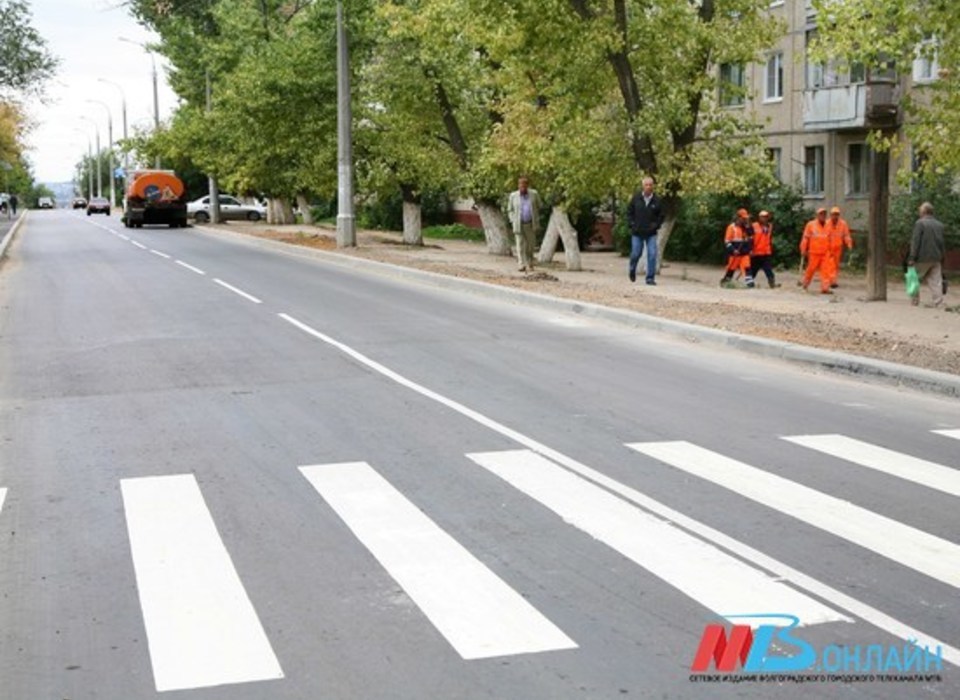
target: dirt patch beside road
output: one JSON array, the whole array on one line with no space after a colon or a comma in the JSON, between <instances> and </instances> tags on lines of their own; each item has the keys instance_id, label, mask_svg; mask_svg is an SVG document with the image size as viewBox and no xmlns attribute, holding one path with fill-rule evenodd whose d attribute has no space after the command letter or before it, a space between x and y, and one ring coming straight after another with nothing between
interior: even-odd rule
<instances>
[{"instance_id":1,"label":"dirt patch beside road","mask_svg":"<svg viewBox=\"0 0 960 700\"><path fill-rule=\"evenodd\" d=\"M865 302L865 280L861 273L842 270L839 289L831 296L801 290L796 271L777 272L778 289L769 289L764 278L755 289L720 289L721 268L681 263L665 263L656 286L628 282L625 259L612 252L581 253L583 271L567 272L562 253L533 273L517 272L515 259L487 254L483 244L460 241L429 241L425 247L404 246L399 234L359 231L357 248L337 249L334 232L322 228L257 224L229 224L220 228L283 242L531 291L585 302L626 309L703 326L848 353L960 375L960 298L952 288L944 310L910 306L899 277L891 272L887 302ZM930 301L927 288L921 290L922 301Z\"/></svg>"}]
</instances>

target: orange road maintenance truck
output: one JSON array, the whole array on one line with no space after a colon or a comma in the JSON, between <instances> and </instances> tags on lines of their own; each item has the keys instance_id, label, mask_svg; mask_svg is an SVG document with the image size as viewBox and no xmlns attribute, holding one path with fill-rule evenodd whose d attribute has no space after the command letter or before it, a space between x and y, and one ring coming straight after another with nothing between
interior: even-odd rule
<instances>
[{"instance_id":1,"label":"orange road maintenance truck","mask_svg":"<svg viewBox=\"0 0 960 700\"><path fill-rule=\"evenodd\" d=\"M171 170L138 170L132 172L126 193L123 222L127 228L135 227L140 228L145 224L167 224L171 228L187 226L187 213L186 190L182 181Z\"/></svg>"}]
</instances>

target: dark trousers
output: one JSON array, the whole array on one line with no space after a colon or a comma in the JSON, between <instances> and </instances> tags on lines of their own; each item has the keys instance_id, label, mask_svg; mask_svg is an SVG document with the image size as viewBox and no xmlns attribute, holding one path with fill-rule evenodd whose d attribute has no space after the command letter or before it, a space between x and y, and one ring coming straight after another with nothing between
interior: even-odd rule
<instances>
[{"instance_id":1,"label":"dark trousers","mask_svg":"<svg viewBox=\"0 0 960 700\"><path fill-rule=\"evenodd\" d=\"M772 255L754 255L751 256L751 264L750 277L756 281L758 272L762 270L766 277L769 285L772 287L775 283L775 275L772 266Z\"/></svg>"}]
</instances>

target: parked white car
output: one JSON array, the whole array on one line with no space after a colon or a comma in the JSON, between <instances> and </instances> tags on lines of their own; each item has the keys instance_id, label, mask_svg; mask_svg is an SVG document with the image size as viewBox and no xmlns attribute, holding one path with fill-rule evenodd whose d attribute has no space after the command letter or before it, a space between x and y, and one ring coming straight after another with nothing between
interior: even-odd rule
<instances>
[{"instance_id":1,"label":"parked white car","mask_svg":"<svg viewBox=\"0 0 960 700\"><path fill-rule=\"evenodd\" d=\"M220 221L237 220L258 221L266 216L266 208L262 205L257 203L251 204L244 203L232 196L226 195L219 195ZM198 223L205 223L210 221L210 196L205 196L187 204L187 212L188 218L192 218Z\"/></svg>"}]
</instances>

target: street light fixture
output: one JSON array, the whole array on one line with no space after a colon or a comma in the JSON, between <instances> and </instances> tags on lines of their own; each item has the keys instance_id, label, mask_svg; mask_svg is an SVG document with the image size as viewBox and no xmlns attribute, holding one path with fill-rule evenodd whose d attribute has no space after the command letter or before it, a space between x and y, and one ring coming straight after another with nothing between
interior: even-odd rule
<instances>
[{"instance_id":1,"label":"street light fixture","mask_svg":"<svg viewBox=\"0 0 960 700\"><path fill-rule=\"evenodd\" d=\"M83 134L86 138L88 146L87 158L88 190L88 197L93 197L93 168L92 163L93 159L92 152L92 148L89 133L79 128L75 128L74 130L79 133Z\"/></svg>"},{"instance_id":2,"label":"street light fixture","mask_svg":"<svg viewBox=\"0 0 960 700\"><path fill-rule=\"evenodd\" d=\"M98 77L98 81L112 85L120 91L122 103L122 115L123 137L125 143L128 138L126 100L125 93L121 85L113 81ZM129 169L129 151L124 147L124 181L126 185Z\"/></svg>"},{"instance_id":3,"label":"street light fixture","mask_svg":"<svg viewBox=\"0 0 960 700\"><path fill-rule=\"evenodd\" d=\"M150 54L152 65L152 76L153 98L155 132L159 132L159 117L158 94L157 69L155 60L154 51L148 44L139 42L123 37L118 37L119 41L132 44L139 46L145 50ZM162 165L158 154L155 165L156 169L160 169Z\"/></svg>"},{"instance_id":4,"label":"street light fixture","mask_svg":"<svg viewBox=\"0 0 960 700\"><path fill-rule=\"evenodd\" d=\"M100 145L99 126L96 121L81 114L79 118L93 124L96 132L96 168L97 172L96 195L98 197L102 196L101 187ZM91 197L93 196L93 192L91 188Z\"/></svg>"},{"instance_id":5,"label":"street light fixture","mask_svg":"<svg viewBox=\"0 0 960 700\"><path fill-rule=\"evenodd\" d=\"M111 208L116 208L116 203L114 181L114 172L115 168L113 147L112 126L112 116L108 105L100 100L88 99L87 102L102 106L107 111L108 123L108 140L109 166L110 200Z\"/></svg>"}]
</instances>

